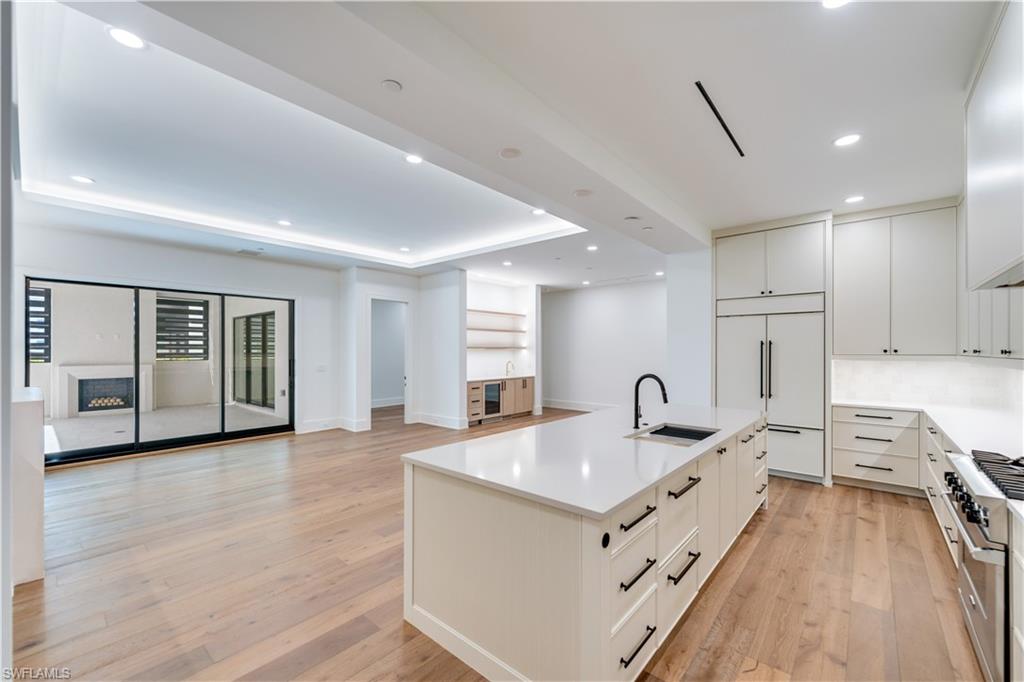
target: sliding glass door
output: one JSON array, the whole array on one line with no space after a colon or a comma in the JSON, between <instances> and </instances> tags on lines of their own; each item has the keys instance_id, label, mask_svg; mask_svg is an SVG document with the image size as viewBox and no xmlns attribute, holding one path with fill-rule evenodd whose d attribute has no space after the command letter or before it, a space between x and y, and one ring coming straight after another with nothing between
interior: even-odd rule
<instances>
[{"instance_id":1,"label":"sliding glass door","mask_svg":"<svg viewBox=\"0 0 1024 682\"><path fill-rule=\"evenodd\" d=\"M46 462L51 463L84 460L288 430L292 429L292 302L288 300L27 278L25 292L25 383L43 390L46 415Z\"/></svg>"}]
</instances>

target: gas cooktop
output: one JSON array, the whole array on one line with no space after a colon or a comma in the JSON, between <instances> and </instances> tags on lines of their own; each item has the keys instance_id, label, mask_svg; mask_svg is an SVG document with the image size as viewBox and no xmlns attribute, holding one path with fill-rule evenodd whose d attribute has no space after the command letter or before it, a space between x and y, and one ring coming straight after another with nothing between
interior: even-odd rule
<instances>
[{"instance_id":1,"label":"gas cooktop","mask_svg":"<svg viewBox=\"0 0 1024 682\"><path fill-rule=\"evenodd\" d=\"M972 456L977 466L1005 495L1009 499L1024 500L1024 458L1012 459L998 453L974 450Z\"/></svg>"}]
</instances>

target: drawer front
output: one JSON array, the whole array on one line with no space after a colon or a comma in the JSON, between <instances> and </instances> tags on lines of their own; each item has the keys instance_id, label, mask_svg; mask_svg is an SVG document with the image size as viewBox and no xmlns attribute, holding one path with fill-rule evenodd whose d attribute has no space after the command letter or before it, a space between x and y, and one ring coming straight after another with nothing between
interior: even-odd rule
<instances>
[{"instance_id":1,"label":"drawer front","mask_svg":"<svg viewBox=\"0 0 1024 682\"><path fill-rule=\"evenodd\" d=\"M800 428L770 425L767 430L768 441L767 454L768 467L777 470L821 477L824 473L824 435L822 431Z\"/></svg>"},{"instance_id":2,"label":"drawer front","mask_svg":"<svg viewBox=\"0 0 1024 682\"><path fill-rule=\"evenodd\" d=\"M637 535L656 519L658 504L661 500L656 498L656 490L652 488L628 503L611 517L609 529L611 549L613 553L623 544Z\"/></svg>"},{"instance_id":3,"label":"drawer front","mask_svg":"<svg viewBox=\"0 0 1024 682\"><path fill-rule=\"evenodd\" d=\"M767 468L762 469L755 482L754 494L755 500L755 511L758 505L759 506L763 504L767 497L768 487L768 473Z\"/></svg>"},{"instance_id":4,"label":"drawer front","mask_svg":"<svg viewBox=\"0 0 1024 682\"><path fill-rule=\"evenodd\" d=\"M924 467L934 479L939 493L946 491L948 487L945 481L945 473L953 470L944 451L927 449L922 460ZM922 482L928 479L922 478Z\"/></svg>"},{"instance_id":5,"label":"drawer front","mask_svg":"<svg viewBox=\"0 0 1024 682\"><path fill-rule=\"evenodd\" d=\"M833 468L836 475L849 477L917 488L919 480L919 469L917 460L906 457L835 448L833 458Z\"/></svg>"},{"instance_id":6,"label":"drawer front","mask_svg":"<svg viewBox=\"0 0 1024 682\"><path fill-rule=\"evenodd\" d=\"M660 632L657 626L657 591L651 591L648 597L630 617L611 637L608 651L607 672L605 678L609 680L633 680L638 676L657 649Z\"/></svg>"},{"instance_id":7,"label":"drawer front","mask_svg":"<svg viewBox=\"0 0 1024 682\"><path fill-rule=\"evenodd\" d=\"M907 457L917 460L919 447L917 429L893 427L868 424L837 422L834 424L833 439L835 447Z\"/></svg>"},{"instance_id":8,"label":"drawer front","mask_svg":"<svg viewBox=\"0 0 1024 682\"><path fill-rule=\"evenodd\" d=\"M870 424L876 424L900 427L917 427L919 423L919 413L914 411L890 410L862 407L850 407L834 406L833 411L833 420L838 421L843 421Z\"/></svg>"},{"instance_id":9,"label":"drawer front","mask_svg":"<svg viewBox=\"0 0 1024 682\"><path fill-rule=\"evenodd\" d=\"M611 621L613 629L656 581L657 547L655 528L648 526L644 532L622 547L618 553L613 555L610 563Z\"/></svg>"},{"instance_id":10,"label":"drawer front","mask_svg":"<svg viewBox=\"0 0 1024 682\"><path fill-rule=\"evenodd\" d=\"M762 471L767 469L768 459L767 431L765 430L756 436L754 442L754 450L753 454L754 460L754 476L756 480Z\"/></svg>"},{"instance_id":11,"label":"drawer front","mask_svg":"<svg viewBox=\"0 0 1024 682\"><path fill-rule=\"evenodd\" d=\"M668 559L684 540L696 529L698 522L697 513L700 490L700 479L697 469L697 462L693 462L682 470L668 479L658 487L658 522L656 528L658 538L657 547L659 559L663 562Z\"/></svg>"},{"instance_id":12,"label":"drawer front","mask_svg":"<svg viewBox=\"0 0 1024 682\"><path fill-rule=\"evenodd\" d=\"M667 637L678 620L697 594L698 586L698 571L697 564L700 558L698 537L695 533L661 568L657 579L658 585L657 605L658 615L659 643Z\"/></svg>"}]
</instances>

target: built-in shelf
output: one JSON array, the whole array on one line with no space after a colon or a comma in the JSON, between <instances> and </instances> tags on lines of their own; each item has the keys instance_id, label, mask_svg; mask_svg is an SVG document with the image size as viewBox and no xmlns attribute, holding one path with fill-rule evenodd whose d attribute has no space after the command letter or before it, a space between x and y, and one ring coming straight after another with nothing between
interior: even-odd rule
<instances>
[{"instance_id":1,"label":"built-in shelf","mask_svg":"<svg viewBox=\"0 0 1024 682\"><path fill-rule=\"evenodd\" d=\"M526 318L525 314L516 313L501 311L478 309L468 309L467 312L472 313L505 316L520 318Z\"/></svg>"},{"instance_id":2,"label":"built-in shelf","mask_svg":"<svg viewBox=\"0 0 1024 682\"><path fill-rule=\"evenodd\" d=\"M467 350L526 350L526 346L466 346Z\"/></svg>"},{"instance_id":3,"label":"built-in shelf","mask_svg":"<svg viewBox=\"0 0 1024 682\"><path fill-rule=\"evenodd\" d=\"M490 327L467 327L467 331L499 332L504 333L526 333L526 330L518 329L488 328Z\"/></svg>"}]
</instances>

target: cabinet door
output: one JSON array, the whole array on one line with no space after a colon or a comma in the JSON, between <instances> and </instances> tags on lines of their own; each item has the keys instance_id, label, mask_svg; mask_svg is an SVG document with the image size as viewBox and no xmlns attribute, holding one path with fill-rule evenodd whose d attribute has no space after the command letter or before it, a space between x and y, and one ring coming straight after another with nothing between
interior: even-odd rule
<instances>
[{"instance_id":1,"label":"cabinet door","mask_svg":"<svg viewBox=\"0 0 1024 682\"><path fill-rule=\"evenodd\" d=\"M747 432L742 432L738 438L736 455L737 525L737 530L747 521L755 506L755 497L754 474L755 470L754 449L755 440L754 430L752 426Z\"/></svg>"},{"instance_id":2,"label":"cabinet door","mask_svg":"<svg viewBox=\"0 0 1024 682\"><path fill-rule=\"evenodd\" d=\"M1005 357L1010 349L1010 290L1005 288L991 289L992 331L991 353L997 357Z\"/></svg>"},{"instance_id":3,"label":"cabinet door","mask_svg":"<svg viewBox=\"0 0 1024 682\"><path fill-rule=\"evenodd\" d=\"M981 292L977 291L967 292L968 310L968 331L967 354L972 355L977 355L981 353L981 337L980 333L981 327Z\"/></svg>"},{"instance_id":4,"label":"cabinet door","mask_svg":"<svg viewBox=\"0 0 1024 682\"><path fill-rule=\"evenodd\" d=\"M521 381L523 381L522 391L520 396L521 402L520 401L521 412L528 413L532 413L534 405L534 377L527 377Z\"/></svg>"},{"instance_id":5,"label":"cabinet door","mask_svg":"<svg viewBox=\"0 0 1024 682\"><path fill-rule=\"evenodd\" d=\"M993 319L992 296L993 290L986 289L977 291L979 311L978 313L979 327L978 335L979 343L977 348L980 352L980 356L986 356L999 355L994 349L993 338Z\"/></svg>"},{"instance_id":6,"label":"cabinet door","mask_svg":"<svg viewBox=\"0 0 1024 682\"><path fill-rule=\"evenodd\" d=\"M717 492L720 486L719 467L719 455L712 450L698 461L698 475L701 479L698 492L698 508L699 542L701 557L697 564L699 581L702 584L712 572L720 558L719 529L719 509Z\"/></svg>"},{"instance_id":7,"label":"cabinet door","mask_svg":"<svg viewBox=\"0 0 1024 682\"><path fill-rule=\"evenodd\" d=\"M1009 316L1009 343L1010 357L1017 358L1024 358L1024 288L1016 287L1009 290L1009 303L1010 307Z\"/></svg>"},{"instance_id":8,"label":"cabinet door","mask_svg":"<svg viewBox=\"0 0 1024 682\"><path fill-rule=\"evenodd\" d=\"M872 220L834 226L833 297L833 352L838 355L871 355L887 353L890 346L890 218Z\"/></svg>"},{"instance_id":9,"label":"cabinet door","mask_svg":"<svg viewBox=\"0 0 1024 682\"><path fill-rule=\"evenodd\" d=\"M814 428L824 428L824 313L802 313L767 316L768 351L766 362L767 404L769 423Z\"/></svg>"},{"instance_id":10,"label":"cabinet door","mask_svg":"<svg viewBox=\"0 0 1024 682\"><path fill-rule=\"evenodd\" d=\"M927 355L951 355L956 353L956 208L938 210L896 216L891 219L891 353Z\"/></svg>"},{"instance_id":11,"label":"cabinet door","mask_svg":"<svg viewBox=\"0 0 1024 682\"><path fill-rule=\"evenodd\" d=\"M759 410L764 409L765 384L764 368L766 321L765 316L718 317L716 343L716 405L724 407Z\"/></svg>"},{"instance_id":12,"label":"cabinet door","mask_svg":"<svg viewBox=\"0 0 1024 682\"><path fill-rule=\"evenodd\" d=\"M969 304L970 294L966 282L966 226L965 222L966 212L962 204L957 209L957 335L958 349L961 355L969 355L973 347L971 344Z\"/></svg>"},{"instance_id":13,"label":"cabinet door","mask_svg":"<svg viewBox=\"0 0 1024 682\"><path fill-rule=\"evenodd\" d=\"M515 380L501 380L501 414L505 416L514 415L516 395L513 384Z\"/></svg>"},{"instance_id":14,"label":"cabinet door","mask_svg":"<svg viewBox=\"0 0 1024 682\"><path fill-rule=\"evenodd\" d=\"M720 523L719 527L720 549L720 556L724 554L730 546L737 533L737 464L736 439L732 439L722 446L724 451L719 455L719 505Z\"/></svg>"},{"instance_id":15,"label":"cabinet door","mask_svg":"<svg viewBox=\"0 0 1024 682\"><path fill-rule=\"evenodd\" d=\"M720 238L716 240L716 298L721 299L766 295L765 260L765 232L757 232L748 234Z\"/></svg>"},{"instance_id":16,"label":"cabinet door","mask_svg":"<svg viewBox=\"0 0 1024 682\"><path fill-rule=\"evenodd\" d=\"M766 231L766 267L768 294L792 294L824 291L824 222L815 223Z\"/></svg>"}]
</instances>

